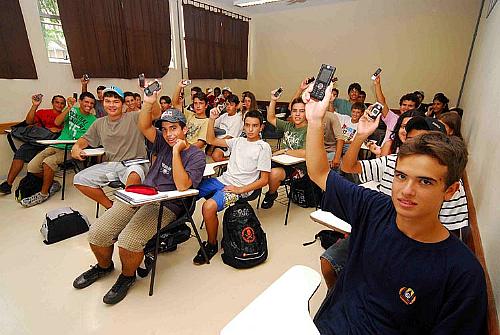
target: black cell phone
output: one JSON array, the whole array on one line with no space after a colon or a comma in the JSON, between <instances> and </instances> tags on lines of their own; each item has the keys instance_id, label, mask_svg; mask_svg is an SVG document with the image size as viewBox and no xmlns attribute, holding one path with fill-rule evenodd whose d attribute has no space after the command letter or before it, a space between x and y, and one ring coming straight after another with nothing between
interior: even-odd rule
<instances>
[{"instance_id":1,"label":"black cell phone","mask_svg":"<svg viewBox=\"0 0 500 335\"><path fill-rule=\"evenodd\" d=\"M315 77L313 76L311 77L309 77L306 82L306 84L308 84L312 83L315 79Z\"/></svg>"},{"instance_id":2,"label":"black cell phone","mask_svg":"<svg viewBox=\"0 0 500 335\"><path fill-rule=\"evenodd\" d=\"M41 101L43 96L43 94L39 93L40 94L37 94L32 98L36 101Z\"/></svg>"},{"instance_id":3,"label":"black cell phone","mask_svg":"<svg viewBox=\"0 0 500 335\"><path fill-rule=\"evenodd\" d=\"M73 97L74 99L78 99L78 95L75 91L75 93L73 93Z\"/></svg>"},{"instance_id":4,"label":"black cell phone","mask_svg":"<svg viewBox=\"0 0 500 335\"><path fill-rule=\"evenodd\" d=\"M369 110L368 116L374 120L375 120L382 111L384 107L384 105L378 102L376 102L373 106L371 110L370 112Z\"/></svg>"},{"instance_id":5,"label":"black cell phone","mask_svg":"<svg viewBox=\"0 0 500 335\"><path fill-rule=\"evenodd\" d=\"M83 77L84 80L87 81L90 79L88 74L84 74Z\"/></svg>"},{"instance_id":6,"label":"black cell phone","mask_svg":"<svg viewBox=\"0 0 500 335\"><path fill-rule=\"evenodd\" d=\"M148 96L152 96L155 91L159 91L161 88L161 84L157 81L155 80L154 82L147 86L144 90L145 95Z\"/></svg>"},{"instance_id":7,"label":"black cell phone","mask_svg":"<svg viewBox=\"0 0 500 335\"><path fill-rule=\"evenodd\" d=\"M279 87L274 94L275 97L277 98L282 94L283 90L283 88L281 87Z\"/></svg>"},{"instance_id":8,"label":"black cell phone","mask_svg":"<svg viewBox=\"0 0 500 335\"><path fill-rule=\"evenodd\" d=\"M330 65L322 64L316 80L314 84L313 89L310 94L311 97L317 100L321 100L324 98L326 89L332 80L335 72L336 68Z\"/></svg>"},{"instance_id":9,"label":"black cell phone","mask_svg":"<svg viewBox=\"0 0 500 335\"><path fill-rule=\"evenodd\" d=\"M372 76L371 79L374 80L378 77L382 70L381 68L378 68Z\"/></svg>"},{"instance_id":10,"label":"black cell phone","mask_svg":"<svg viewBox=\"0 0 500 335\"><path fill-rule=\"evenodd\" d=\"M144 73L140 73L142 74L139 74L138 78L139 82L139 87L144 88L145 86L145 77Z\"/></svg>"}]
</instances>

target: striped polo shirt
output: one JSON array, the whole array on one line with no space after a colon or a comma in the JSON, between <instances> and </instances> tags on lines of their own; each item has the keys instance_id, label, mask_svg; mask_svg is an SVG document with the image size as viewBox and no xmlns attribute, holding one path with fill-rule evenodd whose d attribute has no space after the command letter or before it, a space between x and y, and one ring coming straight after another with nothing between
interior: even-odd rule
<instances>
[{"instance_id":1,"label":"striped polo shirt","mask_svg":"<svg viewBox=\"0 0 500 335\"><path fill-rule=\"evenodd\" d=\"M390 196L392 193L392 185L397 157L396 153L391 155L385 156L369 160L360 160L362 171L359 175L360 181L363 183L374 181L379 183L378 187L379 191ZM443 202L439 215L440 222L449 230L456 230L468 226L468 215L467 200L462 180L460 180L460 187L450 200Z\"/></svg>"}]
</instances>

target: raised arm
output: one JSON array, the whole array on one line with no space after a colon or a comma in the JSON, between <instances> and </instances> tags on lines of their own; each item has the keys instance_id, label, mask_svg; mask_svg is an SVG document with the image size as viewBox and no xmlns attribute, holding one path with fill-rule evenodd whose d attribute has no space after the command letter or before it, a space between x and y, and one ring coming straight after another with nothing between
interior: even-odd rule
<instances>
[{"instance_id":1,"label":"raised arm","mask_svg":"<svg viewBox=\"0 0 500 335\"><path fill-rule=\"evenodd\" d=\"M275 90L271 91L270 102L267 113L267 121L276 127L276 119L277 119L275 114L276 102L279 98L280 97L277 97L273 94L277 91Z\"/></svg>"},{"instance_id":2,"label":"raised arm","mask_svg":"<svg viewBox=\"0 0 500 335\"><path fill-rule=\"evenodd\" d=\"M221 139L216 137L214 127L215 121L219 116L219 112L216 108L212 108L210 112L210 117L208 122L207 133L207 143L214 146L223 147L228 147L227 143L225 139Z\"/></svg>"},{"instance_id":3,"label":"raised arm","mask_svg":"<svg viewBox=\"0 0 500 335\"><path fill-rule=\"evenodd\" d=\"M90 79L85 80L83 75L81 79L80 78L81 84L81 90L82 94L84 92L88 92L88 84L90 80Z\"/></svg>"},{"instance_id":4,"label":"raised arm","mask_svg":"<svg viewBox=\"0 0 500 335\"><path fill-rule=\"evenodd\" d=\"M183 108L182 101L180 98L181 91L187 86L184 84L184 80L181 80L177 85L173 95L172 98L172 105L173 107L179 109L177 110L183 111Z\"/></svg>"},{"instance_id":5,"label":"raised arm","mask_svg":"<svg viewBox=\"0 0 500 335\"><path fill-rule=\"evenodd\" d=\"M382 111L382 116L385 118L389 111L389 109L387 105L385 97L382 91L381 84L381 75L378 75L374 81L375 90L377 102L378 102L384 105L384 107Z\"/></svg>"},{"instance_id":6,"label":"raised arm","mask_svg":"<svg viewBox=\"0 0 500 335\"><path fill-rule=\"evenodd\" d=\"M35 117L36 112L38 108L42 101L42 99L41 98L38 102L35 98L35 95L33 95L32 98L32 104L26 116L25 120L28 125L30 125L34 123Z\"/></svg>"},{"instance_id":7,"label":"raised arm","mask_svg":"<svg viewBox=\"0 0 500 335\"><path fill-rule=\"evenodd\" d=\"M305 89L307 89L308 85L307 82L309 79L310 78L305 78L299 85L297 89L289 103L288 109L291 110L292 106L292 103L295 99L300 97Z\"/></svg>"},{"instance_id":8,"label":"raised arm","mask_svg":"<svg viewBox=\"0 0 500 335\"><path fill-rule=\"evenodd\" d=\"M333 85L331 82L325 92L325 96L322 101L316 101L310 98L310 93L313 87L311 83L303 95L303 99L306 104L306 116L308 123L308 128L306 140L306 147L305 151L306 155L306 163L308 174L312 181L318 185L322 190L326 190L326 183L330 170L326 152L324 145L324 125L323 118L327 110Z\"/></svg>"},{"instance_id":9,"label":"raised arm","mask_svg":"<svg viewBox=\"0 0 500 335\"><path fill-rule=\"evenodd\" d=\"M341 167L342 171L349 173L361 173L362 171L361 163L358 160L358 155L360 150L363 143L376 129L380 120L380 114L375 121L368 116L368 110L360 119L358 123L356 135L354 136L353 140L349 146L349 148L344 156Z\"/></svg>"},{"instance_id":10,"label":"raised arm","mask_svg":"<svg viewBox=\"0 0 500 335\"><path fill-rule=\"evenodd\" d=\"M142 107L140 112L138 121L137 125L142 134L147 138L149 142L154 143L156 138L156 130L152 123L154 118L152 112L153 106L157 101L158 91L153 93L150 97L144 94Z\"/></svg>"},{"instance_id":11,"label":"raised arm","mask_svg":"<svg viewBox=\"0 0 500 335\"><path fill-rule=\"evenodd\" d=\"M76 101L77 100L72 97L68 97L66 101L67 101L67 103L65 109L55 118L54 122L57 126L61 126L63 124L66 117L69 112L74 105L75 105Z\"/></svg>"}]
</instances>

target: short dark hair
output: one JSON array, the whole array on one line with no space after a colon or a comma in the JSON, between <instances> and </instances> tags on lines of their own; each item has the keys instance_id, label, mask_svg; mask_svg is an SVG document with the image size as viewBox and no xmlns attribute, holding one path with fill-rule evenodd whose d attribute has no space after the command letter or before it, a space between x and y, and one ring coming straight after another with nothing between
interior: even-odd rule
<instances>
[{"instance_id":1,"label":"short dark hair","mask_svg":"<svg viewBox=\"0 0 500 335\"><path fill-rule=\"evenodd\" d=\"M357 109L362 111L363 112L365 111L365 107L366 108L364 103L358 102L354 102L356 103L353 103L351 107L351 112L353 109Z\"/></svg>"},{"instance_id":2,"label":"short dark hair","mask_svg":"<svg viewBox=\"0 0 500 335\"><path fill-rule=\"evenodd\" d=\"M351 90L356 89L357 91L361 91L362 89L360 84L356 82L355 83L351 83L348 88L348 92L349 94Z\"/></svg>"},{"instance_id":3,"label":"short dark hair","mask_svg":"<svg viewBox=\"0 0 500 335\"><path fill-rule=\"evenodd\" d=\"M202 92L200 91L196 91L198 92L194 95L193 100L193 102L195 98L199 98L197 99L204 101L208 106L208 99L206 95Z\"/></svg>"},{"instance_id":4,"label":"short dark hair","mask_svg":"<svg viewBox=\"0 0 500 335\"><path fill-rule=\"evenodd\" d=\"M54 102L56 98L62 98L66 104L66 100L64 96L60 95L54 95L52 98L51 103L52 103Z\"/></svg>"},{"instance_id":5,"label":"short dark hair","mask_svg":"<svg viewBox=\"0 0 500 335\"><path fill-rule=\"evenodd\" d=\"M463 139L461 132L461 116L455 111L451 111L440 115L439 120L453 130L453 136L456 136Z\"/></svg>"},{"instance_id":6,"label":"short dark hair","mask_svg":"<svg viewBox=\"0 0 500 335\"><path fill-rule=\"evenodd\" d=\"M120 95L113 91L108 91L103 94L103 98L108 97L116 98L120 100L123 104L124 100L124 97L120 96Z\"/></svg>"},{"instance_id":7,"label":"short dark hair","mask_svg":"<svg viewBox=\"0 0 500 335\"><path fill-rule=\"evenodd\" d=\"M416 103L415 104L416 108L419 103L419 100L417 96L413 93L408 93L404 95L400 98L399 105L401 105L402 104L404 100L412 101Z\"/></svg>"},{"instance_id":8,"label":"short dark hair","mask_svg":"<svg viewBox=\"0 0 500 335\"><path fill-rule=\"evenodd\" d=\"M137 97L141 98L142 101L141 95L138 93L133 93L134 98L138 98Z\"/></svg>"},{"instance_id":9,"label":"short dark hair","mask_svg":"<svg viewBox=\"0 0 500 335\"><path fill-rule=\"evenodd\" d=\"M96 98L95 97L92 93L88 92L82 92L79 97L79 100L83 100L87 97L93 99L95 103Z\"/></svg>"},{"instance_id":10,"label":"short dark hair","mask_svg":"<svg viewBox=\"0 0 500 335\"><path fill-rule=\"evenodd\" d=\"M362 95L366 97L366 92L362 90L360 92L359 90L359 95Z\"/></svg>"},{"instance_id":11,"label":"short dark hair","mask_svg":"<svg viewBox=\"0 0 500 335\"><path fill-rule=\"evenodd\" d=\"M302 99L302 97L298 97L294 99L293 99L290 104L290 107L293 107L294 104L299 103L305 104L305 103Z\"/></svg>"},{"instance_id":12,"label":"short dark hair","mask_svg":"<svg viewBox=\"0 0 500 335\"><path fill-rule=\"evenodd\" d=\"M259 119L260 125L262 125L264 120L263 121L263 116L261 112L257 110L250 110L245 114L244 119L245 120L249 117L255 118Z\"/></svg>"},{"instance_id":13,"label":"short dark hair","mask_svg":"<svg viewBox=\"0 0 500 335\"><path fill-rule=\"evenodd\" d=\"M215 95L217 96L221 94L221 89L220 87L216 87L213 89L214 95Z\"/></svg>"},{"instance_id":14,"label":"short dark hair","mask_svg":"<svg viewBox=\"0 0 500 335\"><path fill-rule=\"evenodd\" d=\"M468 154L466 146L461 138L454 136L448 136L440 132L433 131L426 134L420 135L406 141L400 148L398 155L398 159L415 154L430 156L438 161L442 165L447 166L447 173L445 179L446 188L460 180L468 160Z\"/></svg>"},{"instance_id":15,"label":"short dark hair","mask_svg":"<svg viewBox=\"0 0 500 335\"><path fill-rule=\"evenodd\" d=\"M131 96L129 97L134 97L134 93L130 92L131 91L128 91L124 92L124 100L125 98Z\"/></svg>"},{"instance_id":16,"label":"short dark hair","mask_svg":"<svg viewBox=\"0 0 500 335\"><path fill-rule=\"evenodd\" d=\"M191 93L192 91L199 92L203 92L201 88L197 86L195 86L190 89Z\"/></svg>"},{"instance_id":17,"label":"short dark hair","mask_svg":"<svg viewBox=\"0 0 500 335\"><path fill-rule=\"evenodd\" d=\"M230 103L236 103L234 104L238 105L240 101L239 100L238 96L236 95L232 94L227 98L227 102Z\"/></svg>"},{"instance_id":18,"label":"short dark hair","mask_svg":"<svg viewBox=\"0 0 500 335\"><path fill-rule=\"evenodd\" d=\"M462 108L456 107L449 109L449 112L454 112L458 113L458 114L462 119L463 115L463 111L464 112Z\"/></svg>"},{"instance_id":19,"label":"short dark hair","mask_svg":"<svg viewBox=\"0 0 500 335\"><path fill-rule=\"evenodd\" d=\"M106 87L101 85L97 87L96 91L104 90Z\"/></svg>"},{"instance_id":20,"label":"short dark hair","mask_svg":"<svg viewBox=\"0 0 500 335\"><path fill-rule=\"evenodd\" d=\"M164 103L171 104L171 98L168 96L161 96L159 100L161 102L163 100L166 102Z\"/></svg>"},{"instance_id":21,"label":"short dark hair","mask_svg":"<svg viewBox=\"0 0 500 335\"><path fill-rule=\"evenodd\" d=\"M405 118L417 116L425 116L425 113L421 111L414 109L405 112L401 114L398 118L398 119L390 136L390 138L392 141L390 148L390 153L396 153L397 150L402 144L403 143L399 137L399 131L402 125L402 123Z\"/></svg>"},{"instance_id":22,"label":"short dark hair","mask_svg":"<svg viewBox=\"0 0 500 335\"><path fill-rule=\"evenodd\" d=\"M337 93L337 97L339 94L339 90L337 88L333 88L332 91L335 91Z\"/></svg>"}]
</instances>

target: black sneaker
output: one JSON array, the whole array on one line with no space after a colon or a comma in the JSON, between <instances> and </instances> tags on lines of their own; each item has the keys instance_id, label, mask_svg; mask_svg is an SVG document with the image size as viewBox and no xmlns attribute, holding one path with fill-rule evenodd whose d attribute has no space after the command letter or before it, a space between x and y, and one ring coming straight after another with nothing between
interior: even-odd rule
<instances>
[{"instance_id":1,"label":"black sneaker","mask_svg":"<svg viewBox=\"0 0 500 335\"><path fill-rule=\"evenodd\" d=\"M12 186L7 183L9 182L5 181L1 184L0 185L0 193L5 194L10 194Z\"/></svg>"},{"instance_id":2,"label":"black sneaker","mask_svg":"<svg viewBox=\"0 0 500 335\"><path fill-rule=\"evenodd\" d=\"M272 207L274 203L274 202L278 196L278 192L274 192L274 193L267 192L261 204L261 208L266 209L268 209Z\"/></svg>"},{"instance_id":3,"label":"black sneaker","mask_svg":"<svg viewBox=\"0 0 500 335\"><path fill-rule=\"evenodd\" d=\"M206 253L209 261L218 251L218 244L213 245L209 243L207 242L209 241L204 241L203 244ZM205 257L203 255L202 249L200 248L196 256L194 257L193 262L196 265L201 265L206 263Z\"/></svg>"},{"instance_id":4,"label":"black sneaker","mask_svg":"<svg viewBox=\"0 0 500 335\"><path fill-rule=\"evenodd\" d=\"M107 304L115 304L119 302L125 298L130 287L134 284L136 280L136 275L128 277L121 274L120 275L117 280L113 286L106 294L103 298L103 302Z\"/></svg>"},{"instance_id":5,"label":"black sneaker","mask_svg":"<svg viewBox=\"0 0 500 335\"><path fill-rule=\"evenodd\" d=\"M97 264L91 267L91 269L83 273L75 279L73 283L73 287L80 289L84 288L92 284L99 279L111 273L114 269L114 265L112 262L109 267L105 269L100 268Z\"/></svg>"}]
</instances>

